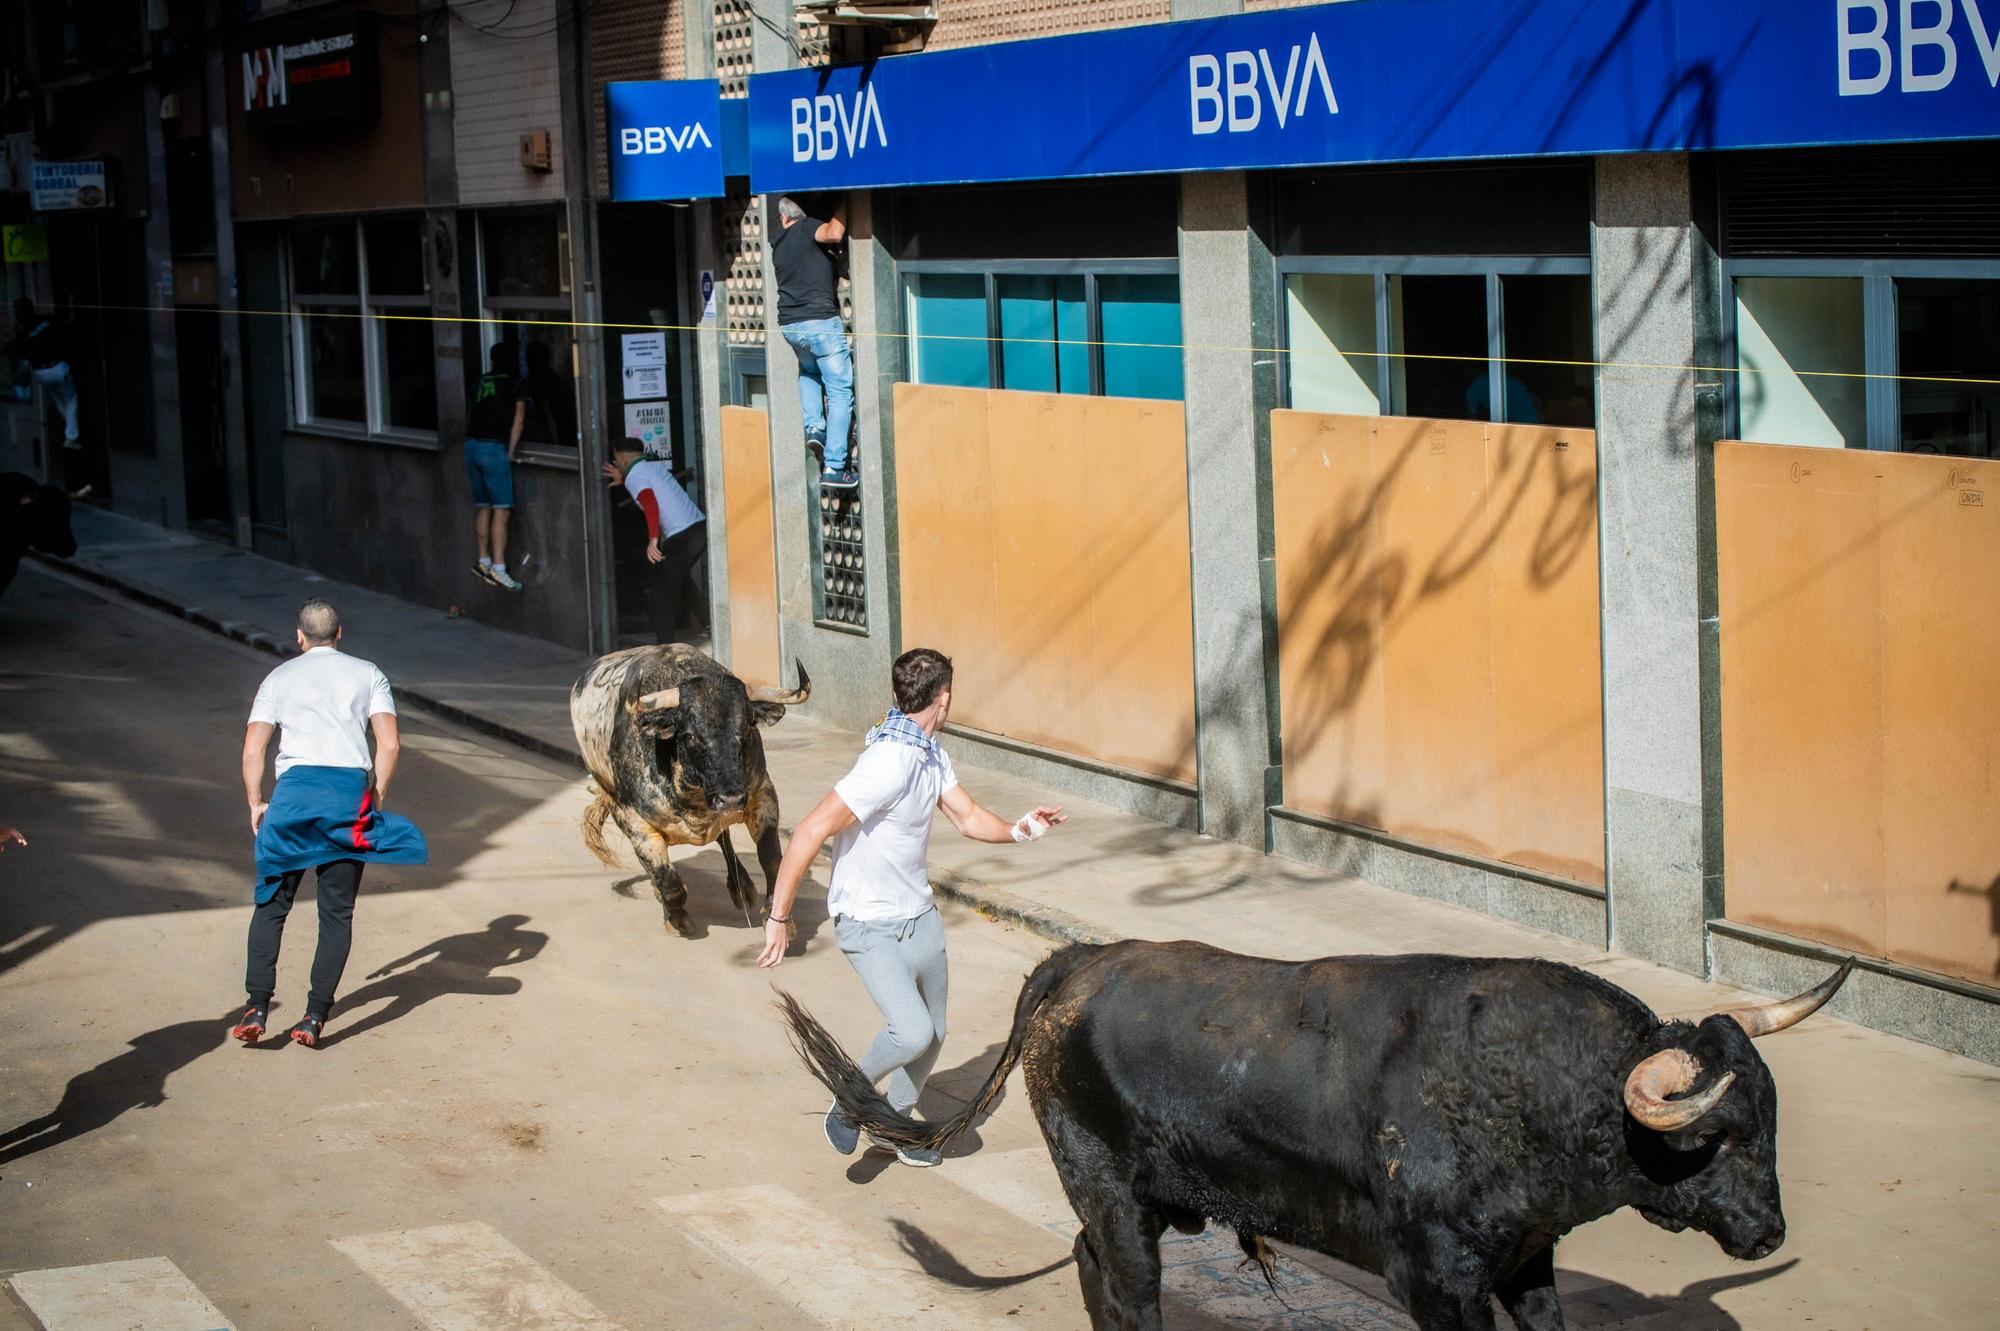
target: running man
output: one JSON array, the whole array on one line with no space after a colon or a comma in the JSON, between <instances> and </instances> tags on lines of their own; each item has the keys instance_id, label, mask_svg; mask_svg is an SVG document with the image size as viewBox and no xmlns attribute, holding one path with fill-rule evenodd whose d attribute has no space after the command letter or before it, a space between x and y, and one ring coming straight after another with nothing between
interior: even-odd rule
<instances>
[{"instance_id":1,"label":"running man","mask_svg":"<svg viewBox=\"0 0 2000 1331\"><path fill-rule=\"evenodd\" d=\"M794 903L805 872L825 842L832 841L828 907L839 943L886 1022L858 1064L873 1083L888 1075L887 1098L900 1113L911 1113L945 1039L948 969L943 930L927 874L927 850L935 811L941 809L963 837L993 844L1031 841L1067 819L1061 807L1040 806L1011 824L976 803L957 781L951 761L934 737L951 710L952 661L935 650L918 647L898 657L891 672L895 705L867 736L863 752L851 770L796 827L781 863L758 966L775 967L783 961ZM860 1129L834 1105L823 1122L828 1141L841 1155L855 1152ZM897 1149L903 1164L924 1167L941 1163L936 1149Z\"/></svg>"},{"instance_id":2,"label":"running man","mask_svg":"<svg viewBox=\"0 0 2000 1331\"><path fill-rule=\"evenodd\" d=\"M377 666L337 650L343 632L334 606L316 597L301 604L297 621L299 656L275 668L259 688L250 714L242 756L242 774L255 846L258 881L248 939L247 1008L230 1033L245 1044L261 1039L267 1024L283 928L306 868L314 868L319 931L305 1015L288 1032L293 1042L317 1047L351 948L351 923L364 862L426 864L428 851L422 833L409 819L381 811L401 746L390 686ZM263 794L265 759L274 729L279 733L276 787L267 803ZM371 763L367 732L376 740Z\"/></svg>"}]
</instances>

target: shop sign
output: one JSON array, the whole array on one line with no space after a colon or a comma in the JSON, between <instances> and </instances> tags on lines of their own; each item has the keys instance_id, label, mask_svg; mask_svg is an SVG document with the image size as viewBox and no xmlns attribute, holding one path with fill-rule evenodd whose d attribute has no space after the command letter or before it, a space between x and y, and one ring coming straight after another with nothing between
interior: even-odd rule
<instances>
[{"instance_id":1,"label":"shop sign","mask_svg":"<svg viewBox=\"0 0 2000 1331\"><path fill-rule=\"evenodd\" d=\"M719 83L714 80L616 82L605 85L608 162L613 199L622 201L673 200L721 197L724 193L724 136Z\"/></svg>"},{"instance_id":2,"label":"shop sign","mask_svg":"<svg viewBox=\"0 0 2000 1331\"><path fill-rule=\"evenodd\" d=\"M751 76L748 115L751 184L761 192L1346 164L1986 138L2000 136L2000 0L1771 0L1749 8L1734 0L1656 0L1647 4L1482 3L1475 0L1353 0L1339 4L1111 30Z\"/></svg>"},{"instance_id":3,"label":"shop sign","mask_svg":"<svg viewBox=\"0 0 2000 1331\"><path fill-rule=\"evenodd\" d=\"M31 208L38 212L102 209L110 205L106 163L102 160L56 162L34 161L31 167Z\"/></svg>"},{"instance_id":4,"label":"shop sign","mask_svg":"<svg viewBox=\"0 0 2000 1331\"><path fill-rule=\"evenodd\" d=\"M5 263L34 263L47 261L49 257L47 230L39 226L25 225L8 225L0 229L0 245L4 246Z\"/></svg>"},{"instance_id":5,"label":"shop sign","mask_svg":"<svg viewBox=\"0 0 2000 1331\"><path fill-rule=\"evenodd\" d=\"M242 51L240 58L242 108L248 125L261 129L285 129L299 126L370 123L379 112L377 40L372 16L364 12L294 32L289 37Z\"/></svg>"}]
</instances>

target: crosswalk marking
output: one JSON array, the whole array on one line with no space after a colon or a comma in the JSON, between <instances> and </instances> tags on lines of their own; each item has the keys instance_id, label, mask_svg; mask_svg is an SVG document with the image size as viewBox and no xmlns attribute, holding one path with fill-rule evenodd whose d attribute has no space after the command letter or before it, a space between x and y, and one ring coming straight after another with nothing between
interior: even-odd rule
<instances>
[{"instance_id":1,"label":"crosswalk marking","mask_svg":"<svg viewBox=\"0 0 2000 1331\"><path fill-rule=\"evenodd\" d=\"M1212 1229L1193 1237L1169 1228L1161 1239L1162 1283L1167 1296L1218 1322L1298 1331L1322 1327L1345 1331L1409 1331L1413 1324L1395 1307L1296 1260L1280 1259L1275 1299L1258 1271L1247 1266L1233 1235ZM949 1162L938 1174L979 1198L1066 1239L1073 1239L1080 1227L1045 1148L1033 1147L1007 1152L986 1152Z\"/></svg>"},{"instance_id":2,"label":"crosswalk marking","mask_svg":"<svg viewBox=\"0 0 2000 1331\"><path fill-rule=\"evenodd\" d=\"M575 1290L554 1277L492 1227L477 1221L335 1239L331 1243L414 1314L431 1331L620 1331L619 1326Z\"/></svg>"},{"instance_id":3,"label":"crosswalk marking","mask_svg":"<svg viewBox=\"0 0 2000 1331\"><path fill-rule=\"evenodd\" d=\"M932 1331L937 1327L1021 1330L1021 1317L1006 1317L1004 1308L928 1276L905 1255L865 1239L780 1186L758 1185L658 1199L658 1204L679 1222L684 1232L703 1249L742 1266L777 1289L808 1317L835 1331Z\"/></svg>"},{"instance_id":4,"label":"crosswalk marking","mask_svg":"<svg viewBox=\"0 0 2000 1331\"><path fill-rule=\"evenodd\" d=\"M235 1331L226 1318L168 1258L150 1258L16 1273L6 1283L46 1331Z\"/></svg>"}]
</instances>

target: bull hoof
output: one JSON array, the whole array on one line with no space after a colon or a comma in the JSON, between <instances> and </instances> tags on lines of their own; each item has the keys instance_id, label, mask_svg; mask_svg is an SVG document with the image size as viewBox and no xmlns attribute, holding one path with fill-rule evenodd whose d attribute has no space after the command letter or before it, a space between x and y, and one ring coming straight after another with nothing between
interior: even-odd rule
<instances>
[{"instance_id":1,"label":"bull hoof","mask_svg":"<svg viewBox=\"0 0 2000 1331\"><path fill-rule=\"evenodd\" d=\"M733 875L728 875L726 885L732 905L747 912L750 907L749 894L746 890L746 884Z\"/></svg>"},{"instance_id":2,"label":"bull hoof","mask_svg":"<svg viewBox=\"0 0 2000 1331\"><path fill-rule=\"evenodd\" d=\"M685 910L678 910L668 912L665 921L666 927L684 937L691 937L693 932L691 917Z\"/></svg>"}]
</instances>

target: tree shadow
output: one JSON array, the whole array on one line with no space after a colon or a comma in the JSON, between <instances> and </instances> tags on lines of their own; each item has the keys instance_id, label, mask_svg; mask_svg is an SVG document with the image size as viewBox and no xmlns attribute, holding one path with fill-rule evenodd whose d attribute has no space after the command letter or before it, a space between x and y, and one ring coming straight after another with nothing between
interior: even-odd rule
<instances>
[{"instance_id":1,"label":"tree shadow","mask_svg":"<svg viewBox=\"0 0 2000 1331\"><path fill-rule=\"evenodd\" d=\"M491 975L496 968L525 963L537 957L549 941L545 933L520 928L530 918L522 915L504 915L491 920L485 930L448 936L371 972L372 983L339 999L336 1011L342 1016L386 997L388 1004L352 1025L330 1031L320 1044L326 1048L406 1016L434 999L449 995L497 996L518 993L523 983L516 977ZM420 960L422 964L402 974L390 973Z\"/></svg>"},{"instance_id":2,"label":"tree shadow","mask_svg":"<svg viewBox=\"0 0 2000 1331\"><path fill-rule=\"evenodd\" d=\"M1014 1275L996 1276L980 1275L968 1269L946 1248L921 1228L897 1217L890 1222L897 1234L899 1249L916 1261L926 1274L934 1279L961 1289L979 1291L992 1291L1027 1283L1060 1270L1072 1264L1075 1257L1065 1257L1035 1270Z\"/></svg>"},{"instance_id":3,"label":"tree shadow","mask_svg":"<svg viewBox=\"0 0 2000 1331\"><path fill-rule=\"evenodd\" d=\"M109 1125L130 1109L157 1107L166 1101L165 1083L170 1076L226 1042L235 1007L214 1017L176 1023L130 1038L129 1049L70 1079L56 1108L0 1134L0 1166Z\"/></svg>"}]
</instances>

